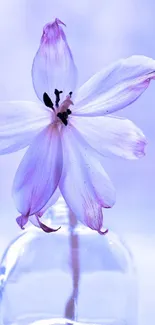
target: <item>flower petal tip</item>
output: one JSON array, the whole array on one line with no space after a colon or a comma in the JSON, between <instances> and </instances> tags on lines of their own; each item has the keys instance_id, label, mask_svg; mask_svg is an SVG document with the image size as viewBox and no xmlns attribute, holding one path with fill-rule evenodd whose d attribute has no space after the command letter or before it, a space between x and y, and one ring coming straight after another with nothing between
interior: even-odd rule
<instances>
[{"instance_id":1,"label":"flower petal tip","mask_svg":"<svg viewBox=\"0 0 155 325\"><path fill-rule=\"evenodd\" d=\"M16 218L16 221L20 228L23 230L26 229L23 227L27 224L28 220L28 217L23 215L19 216Z\"/></svg>"},{"instance_id":2,"label":"flower petal tip","mask_svg":"<svg viewBox=\"0 0 155 325\"><path fill-rule=\"evenodd\" d=\"M59 19L57 18L55 18L55 23L60 24L61 24L66 27L66 24Z\"/></svg>"},{"instance_id":3,"label":"flower petal tip","mask_svg":"<svg viewBox=\"0 0 155 325\"><path fill-rule=\"evenodd\" d=\"M48 233L57 232L59 229L60 231L61 226L56 229L54 229L45 225L46 224L40 223L40 227L44 232Z\"/></svg>"},{"instance_id":4,"label":"flower petal tip","mask_svg":"<svg viewBox=\"0 0 155 325\"><path fill-rule=\"evenodd\" d=\"M136 143L135 150L135 155L137 159L144 157L146 153L145 152L145 148L147 144L147 143L146 139L140 139L142 140L138 140Z\"/></svg>"},{"instance_id":5,"label":"flower petal tip","mask_svg":"<svg viewBox=\"0 0 155 325\"><path fill-rule=\"evenodd\" d=\"M64 39L65 39L65 35L63 31L63 30L60 25L66 26L62 21L57 18L55 18L55 20L51 22L46 24L43 28L43 33L41 39L41 44L47 44L54 43L61 38Z\"/></svg>"},{"instance_id":6,"label":"flower petal tip","mask_svg":"<svg viewBox=\"0 0 155 325\"><path fill-rule=\"evenodd\" d=\"M97 232L101 235L106 235L109 231L109 229L104 229L106 230L100 230Z\"/></svg>"},{"instance_id":7,"label":"flower petal tip","mask_svg":"<svg viewBox=\"0 0 155 325\"><path fill-rule=\"evenodd\" d=\"M30 218L31 223L37 227L41 228L44 232L49 233L53 232L57 232L61 227L59 227L56 229L54 229L46 225L40 221L40 215L39 217L38 213L36 214Z\"/></svg>"}]
</instances>

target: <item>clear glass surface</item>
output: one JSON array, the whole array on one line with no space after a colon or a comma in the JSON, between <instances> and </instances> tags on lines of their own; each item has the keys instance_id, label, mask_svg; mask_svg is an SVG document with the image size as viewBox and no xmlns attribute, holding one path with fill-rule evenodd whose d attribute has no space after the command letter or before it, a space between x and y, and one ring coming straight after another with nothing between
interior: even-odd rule
<instances>
[{"instance_id":1,"label":"clear glass surface","mask_svg":"<svg viewBox=\"0 0 155 325\"><path fill-rule=\"evenodd\" d=\"M113 325L137 325L137 290L135 270L131 255L125 244L114 233L110 232L104 236L97 233L80 225L73 227L64 222L61 228L58 232L50 234L44 233L38 229L34 228L29 229L11 243L5 253L2 259L0 269L0 289L1 321L3 325L10 325L14 324L23 325L31 324L40 325L76 324Z\"/></svg>"}]
</instances>

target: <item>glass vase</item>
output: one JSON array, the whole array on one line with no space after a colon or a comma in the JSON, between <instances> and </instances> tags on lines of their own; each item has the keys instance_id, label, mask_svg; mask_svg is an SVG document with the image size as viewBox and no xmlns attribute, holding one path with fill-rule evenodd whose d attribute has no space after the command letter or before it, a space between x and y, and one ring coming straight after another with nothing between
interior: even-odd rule
<instances>
[{"instance_id":1,"label":"glass vase","mask_svg":"<svg viewBox=\"0 0 155 325\"><path fill-rule=\"evenodd\" d=\"M45 217L46 225L52 223L52 227L59 227L61 223L61 228L58 232L49 234L43 232L35 227L31 227L25 231L12 242L6 250L3 256L0 267L0 295L1 323L4 325L26 325L30 324L41 325L77 324L78 325L86 324L101 325L137 325L137 285L134 264L130 253L123 241L119 239L117 235L111 232L105 235L101 235L96 232L76 223L74 218L69 218L70 222L68 222L68 213L61 198L53 209L49 211ZM55 218L51 219L51 213Z\"/></svg>"}]
</instances>

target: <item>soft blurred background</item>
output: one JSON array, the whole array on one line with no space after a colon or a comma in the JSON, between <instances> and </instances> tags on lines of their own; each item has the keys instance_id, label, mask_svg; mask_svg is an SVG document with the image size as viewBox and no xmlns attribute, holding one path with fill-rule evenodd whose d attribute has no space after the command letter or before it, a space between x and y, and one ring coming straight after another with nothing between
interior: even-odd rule
<instances>
[{"instance_id":1,"label":"soft blurred background","mask_svg":"<svg viewBox=\"0 0 155 325\"><path fill-rule=\"evenodd\" d=\"M31 66L34 55L38 47L43 25L50 21L54 17L60 18L67 26L66 32L79 72L79 84L83 83L94 73L113 61L134 54L141 54L155 58L155 44L154 40L155 26L154 14L155 10L155 2L151 0L81 0L77 1L45 0L1 0L0 5L0 100L36 100L32 86L31 77ZM114 208L105 212L105 220L106 226L117 232L125 238L133 253L137 266L140 284L140 325L154 324L155 313L154 309L155 301L155 242L154 238L155 230L155 180L155 140L155 82L152 82L149 88L136 103L123 110L120 114L129 118L142 128L148 139L147 153L146 157L138 161L127 161L115 158L115 160L105 159L105 167L117 189L117 202ZM23 151L17 153L0 157L0 256L10 240L20 233L14 218L18 215L11 197L11 186L16 169L24 153Z\"/></svg>"}]
</instances>

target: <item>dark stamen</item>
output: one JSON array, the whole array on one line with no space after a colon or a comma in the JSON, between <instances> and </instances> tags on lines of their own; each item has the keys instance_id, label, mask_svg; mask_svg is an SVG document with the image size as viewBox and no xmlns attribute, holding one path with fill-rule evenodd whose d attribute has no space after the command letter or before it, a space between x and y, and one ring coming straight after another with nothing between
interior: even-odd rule
<instances>
[{"instance_id":1,"label":"dark stamen","mask_svg":"<svg viewBox=\"0 0 155 325\"><path fill-rule=\"evenodd\" d=\"M67 109L67 114L70 115L72 113L70 109Z\"/></svg>"},{"instance_id":2,"label":"dark stamen","mask_svg":"<svg viewBox=\"0 0 155 325\"><path fill-rule=\"evenodd\" d=\"M68 115L67 110L66 112L62 112L62 116L66 119L68 118Z\"/></svg>"},{"instance_id":3,"label":"dark stamen","mask_svg":"<svg viewBox=\"0 0 155 325\"><path fill-rule=\"evenodd\" d=\"M72 95L74 93L72 92L73 91L69 92L70 99Z\"/></svg>"},{"instance_id":4,"label":"dark stamen","mask_svg":"<svg viewBox=\"0 0 155 325\"><path fill-rule=\"evenodd\" d=\"M64 124L65 125L69 124L68 123L67 118L68 120L68 115L70 115L72 113L70 109L66 109L68 110L64 112L59 112L57 115Z\"/></svg>"},{"instance_id":5,"label":"dark stamen","mask_svg":"<svg viewBox=\"0 0 155 325\"><path fill-rule=\"evenodd\" d=\"M65 116L67 115L63 113L67 113L65 112L61 113L58 113L57 115L66 127L68 123L67 118L69 116Z\"/></svg>"},{"instance_id":6,"label":"dark stamen","mask_svg":"<svg viewBox=\"0 0 155 325\"><path fill-rule=\"evenodd\" d=\"M62 91L58 91L56 88L54 92L54 93L56 97L56 99L55 104L58 109L59 106L60 98L60 94L64 92Z\"/></svg>"},{"instance_id":7,"label":"dark stamen","mask_svg":"<svg viewBox=\"0 0 155 325\"><path fill-rule=\"evenodd\" d=\"M53 110L54 110L53 104L50 98L46 92L43 94L43 100L45 105Z\"/></svg>"}]
</instances>

